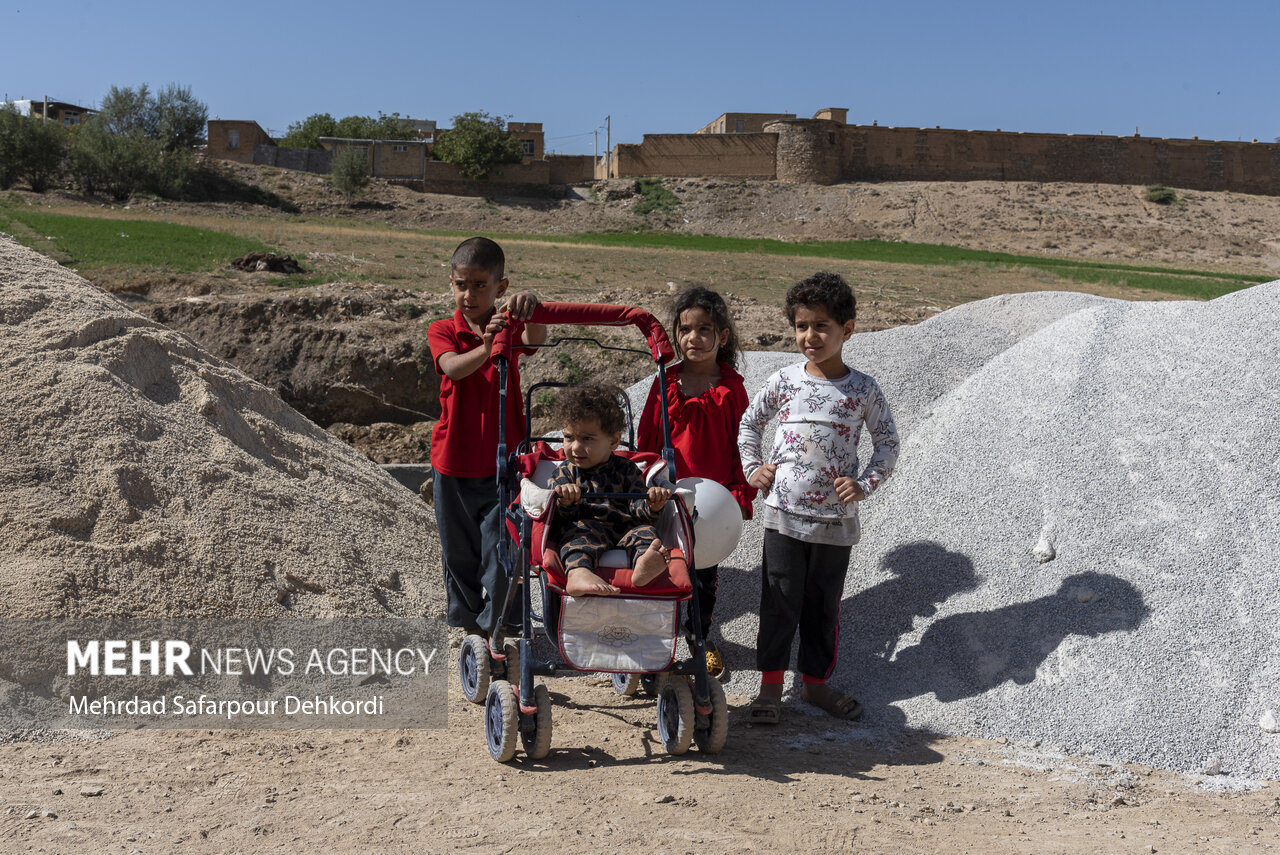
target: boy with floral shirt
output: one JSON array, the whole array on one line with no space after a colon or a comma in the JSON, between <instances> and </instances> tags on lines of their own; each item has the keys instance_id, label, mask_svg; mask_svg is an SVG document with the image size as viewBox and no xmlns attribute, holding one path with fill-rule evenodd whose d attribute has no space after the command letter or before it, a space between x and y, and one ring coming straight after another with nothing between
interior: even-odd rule
<instances>
[{"instance_id":1,"label":"boy with floral shirt","mask_svg":"<svg viewBox=\"0 0 1280 855\"><path fill-rule=\"evenodd\" d=\"M766 381L741 419L738 442L747 482L766 495L761 520L765 526L757 665L762 674L760 692L749 708L752 722L774 724L779 720L783 682L797 628L800 636L798 662L803 681L802 698L838 718L852 720L862 716L861 703L825 683L834 668L839 628L839 609L852 546L861 538L856 503L865 499L893 472L899 445L892 414L876 381L842 363L842 346L854 332L856 303L851 289L839 275L820 272L789 289L784 308L806 362L781 369ZM857 475L857 443L864 425L875 446L868 466ZM762 455L763 429L776 414L779 423L767 461Z\"/></svg>"}]
</instances>

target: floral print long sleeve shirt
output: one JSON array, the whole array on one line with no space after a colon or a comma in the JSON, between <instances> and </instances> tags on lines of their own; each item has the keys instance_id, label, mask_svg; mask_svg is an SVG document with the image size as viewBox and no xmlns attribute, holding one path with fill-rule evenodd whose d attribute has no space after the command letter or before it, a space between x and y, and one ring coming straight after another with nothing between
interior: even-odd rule
<instances>
[{"instance_id":1,"label":"floral print long sleeve shirt","mask_svg":"<svg viewBox=\"0 0 1280 855\"><path fill-rule=\"evenodd\" d=\"M834 480L844 476L853 477L868 497L892 474L898 456L899 442L893 417L884 395L874 379L855 370L834 381L809 375L804 362L786 367L772 375L756 395L740 422L738 442L743 468L748 477L764 462L779 465L764 504L788 514L817 519L837 519L857 516L857 502L844 504L835 493ZM858 442L864 425L874 445L867 467L858 475ZM762 454L764 428L776 414L779 424L767 459Z\"/></svg>"}]
</instances>

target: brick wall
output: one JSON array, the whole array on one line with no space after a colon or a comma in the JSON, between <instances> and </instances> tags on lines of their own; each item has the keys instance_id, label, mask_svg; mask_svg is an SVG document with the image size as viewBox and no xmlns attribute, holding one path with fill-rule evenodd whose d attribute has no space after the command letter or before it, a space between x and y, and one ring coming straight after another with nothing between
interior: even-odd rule
<instances>
[{"instance_id":1,"label":"brick wall","mask_svg":"<svg viewBox=\"0 0 1280 855\"><path fill-rule=\"evenodd\" d=\"M554 184L583 184L592 182L595 177L595 157L583 155L549 155L546 159L550 169L549 181Z\"/></svg>"},{"instance_id":2,"label":"brick wall","mask_svg":"<svg viewBox=\"0 0 1280 855\"><path fill-rule=\"evenodd\" d=\"M1280 148L1279 144L1089 135L1030 134L984 131L848 126L842 130L848 153L842 177L851 180L988 180L1067 181L1132 184L1163 184L1184 189L1225 190L1256 194L1280 195Z\"/></svg>"},{"instance_id":3,"label":"brick wall","mask_svg":"<svg viewBox=\"0 0 1280 855\"><path fill-rule=\"evenodd\" d=\"M254 121L223 120L209 120L207 124L207 141L206 156L246 163L255 163L255 148L260 145L270 147L275 145L268 134Z\"/></svg>"},{"instance_id":4,"label":"brick wall","mask_svg":"<svg viewBox=\"0 0 1280 855\"><path fill-rule=\"evenodd\" d=\"M253 163L278 167L291 170L325 174L329 172L333 152L321 150L281 147L270 145L257 145L253 151Z\"/></svg>"},{"instance_id":5,"label":"brick wall","mask_svg":"<svg viewBox=\"0 0 1280 855\"><path fill-rule=\"evenodd\" d=\"M681 134L645 135L641 144L620 144L615 147L615 157L611 172L613 177L684 177L717 176L770 179L775 178L777 139L775 134Z\"/></svg>"}]
</instances>

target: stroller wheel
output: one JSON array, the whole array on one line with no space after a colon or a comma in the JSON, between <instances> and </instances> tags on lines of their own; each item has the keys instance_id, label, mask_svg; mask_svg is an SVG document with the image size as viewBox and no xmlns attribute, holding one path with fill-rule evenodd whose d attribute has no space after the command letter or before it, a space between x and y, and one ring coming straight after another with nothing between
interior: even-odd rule
<instances>
[{"instance_id":1,"label":"stroller wheel","mask_svg":"<svg viewBox=\"0 0 1280 855\"><path fill-rule=\"evenodd\" d=\"M666 679L659 691L657 702L658 731L664 747L671 755L680 755L686 753L692 741L695 722L695 713L692 692L687 681L681 677Z\"/></svg>"},{"instance_id":2,"label":"stroller wheel","mask_svg":"<svg viewBox=\"0 0 1280 855\"><path fill-rule=\"evenodd\" d=\"M699 750L707 754L718 754L723 748L726 741L728 729L728 709L726 692L718 680L708 679L712 712L706 717L707 721L705 726L695 726L693 738Z\"/></svg>"},{"instance_id":3,"label":"stroller wheel","mask_svg":"<svg viewBox=\"0 0 1280 855\"><path fill-rule=\"evenodd\" d=\"M640 689L649 695L654 696L658 695L669 676L666 672L659 672L640 675Z\"/></svg>"},{"instance_id":4,"label":"stroller wheel","mask_svg":"<svg viewBox=\"0 0 1280 855\"><path fill-rule=\"evenodd\" d=\"M522 729L520 735L524 750L530 759L540 760L546 757L550 750L552 738L552 711L549 693L545 685L535 686L534 697L537 709L531 729ZM522 713L522 718L529 718Z\"/></svg>"},{"instance_id":5,"label":"stroller wheel","mask_svg":"<svg viewBox=\"0 0 1280 855\"><path fill-rule=\"evenodd\" d=\"M498 762L506 762L514 756L516 739L518 732L518 701L511 684L504 680L497 680L489 685L485 701L485 728L487 745L491 757Z\"/></svg>"},{"instance_id":6,"label":"stroller wheel","mask_svg":"<svg viewBox=\"0 0 1280 855\"><path fill-rule=\"evenodd\" d=\"M615 691L618 695L629 697L634 696L639 690L642 678L640 674L614 673L612 676L612 684Z\"/></svg>"},{"instance_id":7,"label":"stroller wheel","mask_svg":"<svg viewBox=\"0 0 1280 855\"><path fill-rule=\"evenodd\" d=\"M477 704L485 702L486 693L489 688L491 670L488 652L485 640L480 635L468 635L461 646L458 657L458 665L459 677L464 695L469 702Z\"/></svg>"}]
</instances>

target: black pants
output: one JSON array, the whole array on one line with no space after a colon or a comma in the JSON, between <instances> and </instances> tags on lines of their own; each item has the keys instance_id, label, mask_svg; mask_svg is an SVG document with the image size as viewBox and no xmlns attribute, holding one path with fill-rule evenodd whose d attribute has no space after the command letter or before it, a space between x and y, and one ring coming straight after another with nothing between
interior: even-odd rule
<instances>
[{"instance_id":1,"label":"black pants","mask_svg":"<svg viewBox=\"0 0 1280 855\"><path fill-rule=\"evenodd\" d=\"M838 643L840 607L852 547L807 543L767 528L764 534L759 633L757 641L757 669L763 671L785 670L789 667L791 646L798 627L800 639L798 662L801 674L825 680L834 668Z\"/></svg>"},{"instance_id":2,"label":"black pants","mask_svg":"<svg viewBox=\"0 0 1280 855\"><path fill-rule=\"evenodd\" d=\"M449 625L492 634L499 623L499 611L505 598L508 580L498 560L498 538L505 536L495 477L471 478L449 476L436 471L433 498L440 540Z\"/></svg>"},{"instance_id":3,"label":"black pants","mask_svg":"<svg viewBox=\"0 0 1280 855\"><path fill-rule=\"evenodd\" d=\"M718 586L718 564L707 568L698 569L694 571L694 583L697 588L697 593L701 626L705 638L709 637ZM693 623L691 615L692 599L685 604L684 630L687 636L692 637L693 633Z\"/></svg>"}]
</instances>

